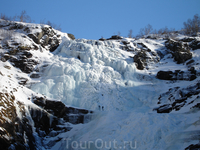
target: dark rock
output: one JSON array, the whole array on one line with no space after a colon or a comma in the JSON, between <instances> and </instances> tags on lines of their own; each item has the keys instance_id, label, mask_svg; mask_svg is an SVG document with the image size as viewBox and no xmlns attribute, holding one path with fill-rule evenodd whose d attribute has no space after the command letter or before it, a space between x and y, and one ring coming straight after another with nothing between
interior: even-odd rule
<instances>
[{"instance_id":1,"label":"dark rock","mask_svg":"<svg viewBox=\"0 0 200 150\"><path fill-rule=\"evenodd\" d=\"M43 43L42 41L41 44L44 48L47 44L48 46L49 40L49 39L48 35L44 35L42 38Z\"/></svg>"},{"instance_id":2,"label":"dark rock","mask_svg":"<svg viewBox=\"0 0 200 150\"><path fill-rule=\"evenodd\" d=\"M123 39L123 37L118 35L114 35L110 38L106 40L114 40Z\"/></svg>"},{"instance_id":3,"label":"dark rock","mask_svg":"<svg viewBox=\"0 0 200 150\"><path fill-rule=\"evenodd\" d=\"M158 79L167 80L172 80L173 74L173 72L171 71L160 71L157 73L157 77Z\"/></svg>"},{"instance_id":4,"label":"dark rock","mask_svg":"<svg viewBox=\"0 0 200 150\"><path fill-rule=\"evenodd\" d=\"M33 40L36 44L40 44L40 42L38 38L33 34L28 34L27 36Z\"/></svg>"},{"instance_id":5,"label":"dark rock","mask_svg":"<svg viewBox=\"0 0 200 150\"><path fill-rule=\"evenodd\" d=\"M165 42L165 46L170 50L172 55L174 58L174 59L178 64L183 63L192 58L192 54L189 49L189 45L188 47L187 43L182 43L184 42L177 41L170 39L169 39Z\"/></svg>"},{"instance_id":6,"label":"dark rock","mask_svg":"<svg viewBox=\"0 0 200 150\"><path fill-rule=\"evenodd\" d=\"M200 109L200 103L197 103L196 105L191 108L191 109L196 108Z\"/></svg>"},{"instance_id":7,"label":"dark rock","mask_svg":"<svg viewBox=\"0 0 200 150\"><path fill-rule=\"evenodd\" d=\"M162 105L158 107L153 110L157 110L158 113L163 113L170 112L170 110L174 110L176 111L180 110L183 106L188 105L192 103L197 99L198 99L200 92L200 83L198 82L199 83L186 87L188 88L179 88L181 87L170 88L167 92L160 95L158 99L158 104ZM188 104L188 99L191 100L189 99L193 96L197 95L195 99L191 102L190 100ZM199 108L200 104L198 102L195 106L191 107L191 109L194 108ZM163 102L170 102L170 104L163 104Z\"/></svg>"},{"instance_id":8,"label":"dark rock","mask_svg":"<svg viewBox=\"0 0 200 150\"><path fill-rule=\"evenodd\" d=\"M170 113L172 110L172 106L170 104L166 104L162 106L160 106L159 108L153 109L158 111L156 112L158 113Z\"/></svg>"},{"instance_id":9,"label":"dark rock","mask_svg":"<svg viewBox=\"0 0 200 150\"><path fill-rule=\"evenodd\" d=\"M25 149L35 150L36 148L36 141L33 134L31 123L27 118L24 105L20 102L15 100L14 94L13 96L12 93L0 93L0 100L1 102L3 97L4 100L2 101L7 101L5 103L1 104L1 107L5 108L1 110L0 123L0 127L2 128L0 132L1 133L0 140L1 149L14 149L19 150L17 149L27 150ZM18 119L16 107L21 111L17 112L22 116L22 119ZM10 122L2 118L6 117L9 118Z\"/></svg>"},{"instance_id":10,"label":"dark rock","mask_svg":"<svg viewBox=\"0 0 200 150\"><path fill-rule=\"evenodd\" d=\"M73 34L67 33L69 38L73 40L75 39L75 36Z\"/></svg>"},{"instance_id":11,"label":"dark rock","mask_svg":"<svg viewBox=\"0 0 200 150\"><path fill-rule=\"evenodd\" d=\"M51 47L50 47L49 51L51 52L55 51L58 47L60 45L56 45Z\"/></svg>"},{"instance_id":12,"label":"dark rock","mask_svg":"<svg viewBox=\"0 0 200 150\"><path fill-rule=\"evenodd\" d=\"M104 38L100 38L99 41L106 41L106 39Z\"/></svg>"},{"instance_id":13,"label":"dark rock","mask_svg":"<svg viewBox=\"0 0 200 150\"><path fill-rule=\"evenodd\" d=\"M194 67L192 67L187 70L189 71L193 74L196 75L196 71Z\"/></svg>"},{"instance_id":14,"label":"dark rock","mask_svg":"<svg viewBox=\"0 0 200 150\"><path fill-rule=\"evenodd\" d=\"M22 59L12 58L11 57L10 62L12 62L14 66L18 68L22 71L26 73L30 73L34 70L34 66L38 64L38 62L33 59Z\"/></svg>"},{"instance_id":15,"label":"dark rock","mask_svg":"<svg viewBox=\"0 0 200 150\"><path fill-rule=\"evenodd\" d=\"M51 52L55 51L58 47L60 42L59 41L57 38L50 38L48 42L50 49L49 47L50 52Z\"/></svg>"},{"instance_id":16,"label":"dark rock","mask_svg":"<svg viewBox=\"0 0 200 150\"><path fill-rule=\"evenodd\" d=\"M192 49L193 50L200 49L200 41L199 41L195 39L195 40L192 41L189 45Z\"/></svg>"},{"instance_id":17,"label":"dark rock","mask_svg":"<svg viewBox=\"0 0 200 150\"><path fill-rule=\"evenodd\" d=\"M173 53L173 54L175 61L177 61L178 64L183 63L188 60L192 58L192 53L188 52L181 52L177 51Z\"/></svg>"},{"instance_id":18,"label":"dark rock","mask_svg":"<svg viewBox=\"0 0 200 150\"><path fill-rule=\"evenodd\" d=\"M29 76L32 78L39 78L41 76L39 74L35 73L34 73Z\"/></svg>"},{"instance_id":19,"label":"dark rock","mask_svg":"<svg viewBox=\"0 0 200 150\"><path fill-rule=\"evenodd\" d=\"M186 149L185 147L185 150L199 150L200 148L200 144L193 144L189 145Z\"/></svg>"},{"instance_id":20,"label":"dark rock","mask_svg":"<svg viewBox=\"0 0 200 150\"><path fill-rule=\"evenodd\" d=\"M1 61L4 62L8 61L3 57L1 57Z\"/></svg>"},{"instance_id":21,"label":"dark rock","mask_svg":"<svg viewBox=\"0 0 200 150\"><path fill-rule=\"evenodd\" d=\"M24 30L26 33L30 33L30 29L27 27L25 27Z\"/></svg>"},{"instance_id":22,"label":"dark rock","mask_svg":"<svg viewBox=\"0 0 200 150\"><path fill-rule=\"evenodd\" d=\"M48 35L48 37L52 37L57 34L53 31L55 30L52 30L52 27L44 27L43 29L42 27L42 32L39 38L40 38L44 35Z\"/></svg>"},{"instance_id":23,"label":"dark rock","mask_svg":"<svg viewBox=\"0 0 200 150\"><path fill-rule=\"evenodd\" d=\"M174 72L170 71L159 71L157 74L157 78L163 80L182 80L191 81L196 79L197 78L196 73L196 71L194 67L191 67L188 71L184 72L185 71L175 70Z\"/></svg>"},{"instance_id":24,"label":"dark rock","mask_svg":"<svg viewBox=\"0 0 200 150\"><path fill-rule=\"evenodd\" d=\"M4 54L3 58L5 58L6 62L10 57L10 55L8 54Z\"/></svg>"},{"instance_id":25,"label":"dark rock","mask_svg":"<svg viewBox=\"0 0 200 150\"><path fill-rule=\"evenodd\" d=\"M147 55L145 51L142 50L140 51L133 57L134 61L136 64L137 69L142 70L145 68L146 58L147 60Z\"/></svg>"},{"instance_id":26,"label":"dark rock","mask_svg":"<svg viewBox=\"0 0 200 150\"><path fill-rule=\"evenodd\" d=\"M151 52L151 51L145 44L141 43L136 43L139 44L142 48L142 50L147 50L145 51Z\"/></svg>"},{"instance_id":27,"label":"dark rock","mask_svg":"<svg viewBox=\"0 0 200 150\"><path fill-rule=\"evenodd\" d=\"M179 41L186 42L190 42L194 40L194 38L190 37L186 37L188 38L184 38Z\"/></svg>"},{"instance_id":28,"label":"dark rock","mask_svg":"<svg viewBox=\"0 0 200 150\"><path fill-rule=\"evenodd\" d=\"M192 58L191 60L190 60L185 64L187 65L191 64L195 62Z\"/></svg>"},{"instance_id":29,"label":"dark rock","mask_svg":"<svg viewBox=\"0 0 200 150\"><path fill-rule=\"evenodd\" d=\"M15 23L11 25L10 24L9 30L22 29L24 28L24 25L20 23Z\"/></svg>"},{"instance_id":30,"label":"dark rock","mask_svg":"<svg viewBox=\"0 0 200 150\"><path fill-rule=\"evenodd\" d=\"M48 112L59 118L63 118L66 122L71 122L69 123L75 124L84 123L84 116L88 114L93 113L92 111L70 107L65 106L61 101L54 101L48 100L44 98L40 97L34 97L33 100L34 103L44 109Z\"/></svg>"},{"instance_id":31,"label":"dark rock","mask_svg":"<svg viewBox=\"0 0 200 150\"><path fill-rule=\"evenodd\" d=\"M30 52L24 51L23 54L24 56L25 54L26 58L31 58L33 56Z\"/></svg>"},{"instance_id":32,"label":"dark rock","mask_svg":"<svg viewBox=\"0 0 200 150\"><path fill-rule=\"evenodd\" d=\"M21 78L16 78L20 81L18 83L21 85L25 85L28 80L27 78L19 77Z\"/></svg>"},{"instance_id":33,"label":"dark rock","mask_svg":"<svg viewBox=\"0 0 200 150\"><path fill-rule=\"evenodd\" d=\"M123 41L121 42L125 45L130 44L130 42L128 41Z\"/></svg>"}]
</instances>

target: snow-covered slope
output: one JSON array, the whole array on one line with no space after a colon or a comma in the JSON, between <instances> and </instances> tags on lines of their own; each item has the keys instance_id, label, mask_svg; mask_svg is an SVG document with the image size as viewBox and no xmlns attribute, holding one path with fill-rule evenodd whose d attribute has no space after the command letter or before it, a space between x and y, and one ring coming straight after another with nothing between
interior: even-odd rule
<instances>
[{"instance_id":1,"label":"snow-covered slope","mask_svg":"<svg viewBox=\"0 0 200 150\"><path fill-rule=\"evenodd\" d=\"M1 58L0 64L1 70L1 83L0 87L1 93L1 110L6 110L2 115L1 130L2 134L1 139L10 143L10 148L17 148L17 138L14 133L19 134L23 133L23 140L20 144L28 149L61 149L135 149L191 149L198 146L200 138L199 109L200 99L199 67L200 59L199 37L189 37L182 35L173 35L173 39L162 36L156 38L131 39L114 36L107 40L90 40L82 39L70 40L67 35L53 29L49 26L14 22L6 22L1 20L1 46L0 44ZM6 122L15 122L16 118L19 118L16 124L23 124L20 128L24 128L22 119L27 118L26 124L33 129L30 134L28 130L9 132L15 128L10 129L5 127ZM10 112L17 114L13 118L6 115ZM6 101L13 106L12 110Z\"/></svg>"}]
</instances>

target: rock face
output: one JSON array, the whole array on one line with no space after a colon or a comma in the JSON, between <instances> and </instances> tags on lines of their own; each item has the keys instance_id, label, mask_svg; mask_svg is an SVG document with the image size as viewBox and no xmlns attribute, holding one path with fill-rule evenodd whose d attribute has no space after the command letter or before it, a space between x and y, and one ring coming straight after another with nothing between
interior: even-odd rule
<instances>
[{"instance_id":1,"label":"rock face","mask_svg":"<svg viewBox=\"0 0 200 150\"><path fill-rule=\"evenodd\" d=\"M84 117L87 115L85 114L89 114L89 115L93 113L93 111L90 111L82 109L75 108L71 107L67 107L60 101L53 101L45 99L42 97L34 97L33 100L34 103L42 108L53 115L59 118L63 118L66 122L71 122L69 123L75 124L84 123Z\"/></svg>"},{"instance_id":2,"label":"rock face","mask_svg":"<svg viewBox=\"0 0 200 150\"><path fill-rule=\"evenodd\" d=\"M8 148L15 149L32 149L32 150L36 149L35 140L33 133L32 127L30 122L27 118L26 114L25 107L22 103L18 102L15 104L16 101L14 95L11 93L0 93L0 98L1 106L5 109L1 109L0 116L0 128L1 126L0 132L1 134L0 139L1 149L10 149ZM22 118L19 118L18 114L16 113L20 113L21 117ZM17 112L17 109L20 109L20 112Z\"/></svg>"},{"instance_id":3,"label":"rock face","mask_svg":"<svg viewBox=\"0 0 200 150\"><path fill-rule=\"evenodd\" d=\"M51 27L44 27L41 32L37 32L33 34L28 34L27 36L31 38L35 43L40 45L45 48L47 45L48 47L48 49L52 52L58 47L61 41L62 40L58 40L58 39L60 36L61 35L57 35Z\"/></svg>"},{"instance_id":4,"label":"rock face","mask_svg":"<svg viewBox=\"0 0 200 150\"><path fill-rule=\"evenodd\" d=\"M185 63L188 60L192 58L192 53L190 52L188 44L183 42L177 41L170 39L169 39L165 42L165 46L171 51L172 56L173 56L175 61L179 64L181 63Z\"/></svg>"},{"instance_id":5,"label":"rock face","mask_svg":"<svg viewBox=\"0 0 200 150\"><path fill-rule=\"evenodd\" d=\"M30 113L35 125L36 131L41 138L42 141L45 136L54 137L61 133L63 133L71 130L73 128L69 126L65 126L64 124L68 123L77 124L89 122L93 111L92 111L81 109L70 107L66 107L63 103L59 101L54 101L48 100L46 99L47 98L34 96L32 99L35 104L41 108L42 109L39 109L29 108ZM57 140L55 141L51 141L51 143L47 143L47 145L43 145L44 147L49 148L56 144Z\"/></svg>"},{"instance_id":6,"label":"rock face","mask_svg":"<svg viewBox=\"0 0 200 150\"><path fill-rule=\"evenodd\" d=\"M84 123L90 121L91 116L93 112L88 110L81 109L70 107L66 107L62 102L56 101L52 101L48 100L43 97L38 97L34 96L32 99L35 104L40 107L35 107L29 106L27 111L25 108L25 106L23 103L16 101L14 95L11 93L0 93L0 105L5 109L1 109L0 116L0 132L1 134L0 139L1 149L18 149L22 150L25 149L29 149L34 150L38 148L38 144L35 135L35 131L39 136L41 143L44 137L48 136L50 137L54 137L59 134L65 132L69 131L73 128L69 126L63 126L66 122L74 124ZM52 141L46 145L39 145L48 148L52 147L57 141ZM33 123L36 130L33 132ZM19 112L21 116L19 119ZM17 111L18 108L21 111ZM30 116L27 115L30 114Z\"/></svg>"}]
</instances>

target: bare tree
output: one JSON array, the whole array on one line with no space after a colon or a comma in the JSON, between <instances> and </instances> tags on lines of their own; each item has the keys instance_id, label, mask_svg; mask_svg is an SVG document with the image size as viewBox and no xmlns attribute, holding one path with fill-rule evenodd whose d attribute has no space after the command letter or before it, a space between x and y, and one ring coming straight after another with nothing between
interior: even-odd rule
<instances>
[{"instance_id":1,"label":"bare tree","mask_svg":"<svg viewBox=\"0 0 200 150\"><path fill-rule=\"evenodd\" d=\"M145 35L146 35L150 34L153 30L152 26L149 24L144 28Z\"/></svg>"},{"instance_id":2,"label":"bare tree","mask_svg":"<svg viewBox=\"0 0 200 150\"><path fill-rule=\"evenodd\" d=\"M21 15L16 18L18 18L20 22L31 22L31 20L30 16L27 15L25 10L24 9L21 13Z\"/></svg>"},{"instance_id":3,"label":"bare tree","mask_svg":"<svg viewBox=\"0 0 200 150\"><path fill-rule=\"evenodd\" d=\"M185 34L190 35L197 35L197 34L200 30L200 18L198 14L194 15L193 19L188 19L187 22L185 22L183 23L184 27L183 29Z\"/></svg>"},{"instance_id":4,"label":"bare tree","mask_svg":"<svg viewBox=\"0 0 200 150\"><path fill-rule=\"evenodd\" d=\"M139 35L137 36L141 37L145 35L147 35L153 32L153 29L151 25L149 24L145 27L140 29Z\"/></svg>"},{"instance_id":5,"label":"bare tree","mask_svg":"<svg viewBox=\"0 0 200 150\"><path fill-rule=\"evenodd\" d=\"M128 37L130 38L134 37L132 36L133 30L131 30L133 29L129 30Z\"/></svg>"}]
</instances>

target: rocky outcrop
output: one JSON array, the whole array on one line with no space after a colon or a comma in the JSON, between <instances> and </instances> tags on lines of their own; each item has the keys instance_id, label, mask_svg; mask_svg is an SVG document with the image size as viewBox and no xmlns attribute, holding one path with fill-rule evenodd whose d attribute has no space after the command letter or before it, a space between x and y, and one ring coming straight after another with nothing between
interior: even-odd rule
<instances>
[{"instance_id":1,"label":"rocky outcrop","mask_svg":"<svg viewBox=\"0 0 200 150\"><path fill-rule=\"evenodd\" d=\"M145 68L147 57L147 55L145 51L142 50L140 51L133 57L134 61L136 64L137 69L142 70Z\"/></svg>"},{"instance_id":2,"label":"rocky outcrop","mask_svg":"<svg viewBox=\"0 0 200 150\"><path fill-rule=\"evenodd\" d=\"M61 101L56 101L48 100L44 97L40 97L34 96L33 95L32 100L36 105L40 107L40 110L39 108L37 109L29 107L29 110L32 118L34 122L34 125L39 136L42 141L44 137L54 137L61 133L63 133L71 130L73 128L70 126L66 126L66 123L78 124L83 123L81 124L86 123L90 121L93 111L92 111L70 107L65 106ZM50 148L55 145L57 141L62 139L56 139L55 137L55 141L51 141L42 147L49 148Z\"/></svg>"},{"instance_id":3,"label":"rocky outcrop","mask_svg":"<svg viewBox=\"0 0 200 150\"><path fill-rule=\"evenodd\" d=\"M53 115L59 118L63 118L66 122L71 122L69 123L76 124L83 123L87 120L84 120L84 119L87 114L90 115L94 112L93 111L85 110L86 109L81 109L70 107L65 106L61 101L54 101L48 100L42 97L33 97L33 101L34 103L42 108Z\"/></svg>"},{"instance_id":4,"label":"rocky outcrop","mask_svg":"<svg viewBox=\"0 0 200 150\"><path fill-rule=\"evenodd\" d=\"M10 21L1 20L1 27L2 29L11 31L16 30L20 30L20 32L21 32L31 39L33 40L36 45L39 45L48 50L53 51L58 47L61 42L61 35L56 32L51 26L45 25L36 25L38 24L32 25L26 25L20 22L16 22Z\"/></svg>"},{"instance_id":5,"label":"rocky outcrop","mask_svg":"<svg viewBox=\"0 0 200 150\"><path fill-rule=\"evenodd\" d=\"M53 27L48 26L50 27L46 27L42 28L42 31L41 32L37 32L33 34L28 34L27 36L32 39L35 43L40 45L45 48L46 48L47 45L47 49L48 49L52 52L58 47L61 41L61 39L59 39L60 35L57 35L52 28Z\"/></svg>"},{"instance_id":6,"label":"rocky outcrop","mask_svg":"<svg viewBox=\"0 0 200 150\"><path fill-rule=\"evenodd\" d=\"M168 39L165 43L166 48L168 48L174 59L177 63L177 64L184 63L188 60L192 58L192 53L190 51L188 44L183 42L177 41L170 39Z\"/></svg>"},{"instance_id":7,"label":"rocky outcrop","mask_svg":"<svg viewBox=\"0 0 200 150\"><path fill-rule=\"evenodd\" d=\"M154 109L155 110L159 113L168 113L172 111L173 110L177 111L179 110L186 105L189 105L193 103L199 99L200 95L200 82L199 82L194 85L189 86L186 88L182 88L178 87L172 88L169 89L168 92L161 94L158 99L158 104L160 105L159 107ZM198 105L199 107L198 103L197 105L191 107L190 109L199 108Z\"/></svg>"},{"instance_id":8,"label":"rocky outcrop","mask_svg":"<svg viewBox=\"0 0 200 150\"><path fill-rule=\"evenodd\" d=\"M164 80L184 80L191 81L196 79L197 77L197 72L194 67L192 67L187 70L189 71L184 71L186 72L179 70L175 70L174 72L172 71L160 71L158 72L156 77L159 79Z\"/></svg>"},{"instance_id":9,"label":"rocky outcrop","mask_svg":"<svg viewBox=\"0 0 200 150\"><path fill-rule=\"evenodd\" d=\"M118 40L123 39L123 37L118 35L112 35L114 36L110 36L112 37L107 39L108 40Z\"/></svg>"}]
</instances>

